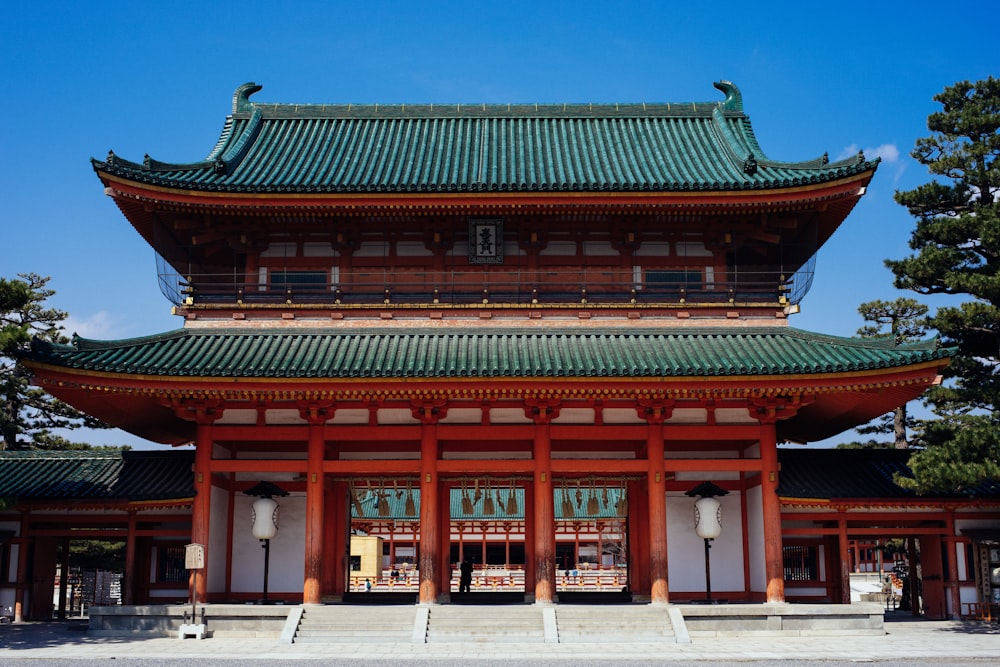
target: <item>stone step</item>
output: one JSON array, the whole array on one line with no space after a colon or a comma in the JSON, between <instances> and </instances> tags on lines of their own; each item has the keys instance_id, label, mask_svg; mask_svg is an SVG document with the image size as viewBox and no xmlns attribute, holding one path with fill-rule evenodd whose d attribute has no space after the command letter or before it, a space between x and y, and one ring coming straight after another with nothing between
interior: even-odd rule
<instances>
[{"instance_id":1,"label":"stone step","mask_svg":"<svg viewBox=\"0 0 1000 667\"><path fill-rule=\"evenodd\" d=\"M430 611L427 633L427 642L447 642L458 641L481 642L491 641L529 643L544 643L544 628L541 610L531 606L449 606L435 607Z\"/></svg>"},{"instance_id":2,"label":"stone step","mask_svg":"<svg viewBox=\"0 0 1000 667\"><path fill-rule=\"evenodd\" d=\"M416 614L416 608L412 606L379 606L331 605L325 606L308 607L304 610L295 634L294 642L309 643L344 643L411 642Z\"/></svg>"},{"instance_id":3,"label":"stone step","mask_svg":"<svg viewBox=\"0 0 1000 667\"><path fill-rule=\"evenodd\" d=\"M606 641L618 641L640 643L676 643L676 637L666 609L644 606L622 605L598 607L600 606L556 607L556 624L560 643L590 643Z\"/></svg>"}]
</instances>

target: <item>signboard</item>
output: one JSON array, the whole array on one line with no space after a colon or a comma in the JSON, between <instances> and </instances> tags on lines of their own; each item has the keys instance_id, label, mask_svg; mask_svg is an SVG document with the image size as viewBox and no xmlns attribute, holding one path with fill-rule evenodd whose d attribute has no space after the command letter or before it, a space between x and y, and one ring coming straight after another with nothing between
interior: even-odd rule
<instances>
[{"instance_id":1,"label":"signboard","mask_svg":"<svg viewBox=\"0 0 1000 667\"><path fill-rule=\"evenodd\" d=\"M471 218L469 222L469 264L504 264L504 246L503 223L502 219L493 219Z\"/></svg>"},{"instance_id":2,"label":"signboard","mask_svg":"<svg viewBox=\"0 0 1000 667\"><path fill-rule=\"evenodd\" d=\"M204 545L198 544L188 544L185 548L185 569L192 570L204 569L205 565L205 549Z\"/></svg>"}]
</instances>

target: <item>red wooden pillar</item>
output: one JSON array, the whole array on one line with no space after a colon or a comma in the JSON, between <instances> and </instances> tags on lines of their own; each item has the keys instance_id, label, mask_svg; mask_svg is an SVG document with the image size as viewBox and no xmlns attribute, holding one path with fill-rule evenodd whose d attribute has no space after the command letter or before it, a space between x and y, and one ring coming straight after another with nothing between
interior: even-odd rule
<instances>
[{"instance_id":1,"label":"red wooden pillar","mask_svg":"<svg viewBox=\"0 0 1000 667\"><path fill-rule=\"evenodd\" d=\"M438 549L441 565L438 583L439 599L450 600L452 573L452 566L450 558L451 546L451 517L450 488L439 481L438 486L439 509L438 513L440 543Z\"/></svg>"},{"instance_id":2,"label":"red wooden pillar","mask_svg":"<svg viewBox=\"0 0 1000 667\"><path fill-rule=\"evenodd\" d=\"M762 506L764 542L765 572L767 582L766 599L768 603L784 602L784 579L782 537L781 528L780 499L777 492L779 470L775 426L773 421L764 424L762 419L760 441Z\"/></svg>"},{"instance_id":3,"label":"red wooden pillar","mask_svg":"<svg viewBox=\"0 0 1000 667\"><path fill-rule=\"evenodd\" d=\"M207 581L210 561L209 556L210 519L211 509L212 475L210 468L213 455L212 423L215 417L209 410L199 409L198 413L195 446L194 480L195 496L192 503L191 534L192 543L204 545L205 567L199 571L192 571L195 581L195 597L200 602L207 602Z\"/></svg>"},{"instance_id":4,"label":"red wooden pillar","mask_svg":"<svg viewBox=\"0 0 1000 667\"><path fill-rule=\"evenodd\" d=\"M128 516L125 561L122 594L122 602L125 606L134 604L134 593L136 560L135 556L136 546L136 519L135 512L130 510ZM64 564L62 568L62 575L61 580L65 580L68 576L67 566ZM60 617L64 617L61 598L60 603ZM68 543L66 543L65 551L68 551Z\"/></svg>"},{"instance_id":5,"label":"red wooden pillar","mask_svg":"<svg viewBox=\"0 0 1000 667\"><path fill-rule=\"evenodd\" d=\"M446 414L442 403L426 402L412 406L412 415L421 421L420 502L419 585L419 604L437 604L442 564L442 556L440 552L441 535L439 495L440 489L437 468L437 463L439 456L439 443L437 435L437 421Z\"/></svg>"},{"instance_id":6,"label":"red wooden pillar","mask_svg":"<svg viewBox=\"0 0 1000 667\"><path fill-rule=\"evenodd\" d=\"M948 533L944 538L946 552L946 563L948 575L947 585L951 595L950 606L950 618L961 618L961 607L957 553L957 542L954 520L954 509L948 509L946 525Z\"/></svg>"},{"instance_id":7,"label":"red wooden pillar","mask_svg":"<svg viewBox=\"0 0 1000 667\"><path fill-rule=\"evenodd\" d=\"M839 561L840 580L839 584L840 588L840 602L843 604L851 604L849 539L847 529L847 520L846 513L842 511L838 513L838 533Z\"/></svg>"},{"instance_id":8,"label":"red wooden pillar","mask_svg":"<svg viewBox=\"0 0 1000 667\"><path fill-rule=\"evenodd\" d=\"M660 402L641 404L638 408L639 415L647 421L648 427L646 447L648 467L647 472L648 502L648 542L650 585L650 601L654 604L664 604L669 601L667 537L666 528L666 487L664 458L665 452L663 429L663 422L669 415L669 408Z\"/></svg>"},{"instance_id":9,"label":"red wooden pillar","mask_svg":"<svg viewBox=\"0 0 1000 667\"><path fill-rule=\"evenodd\" d=\"M320 604L322 600L322 591L324 551L325 478L323 467L325 456L324 424L332 417L332 409L328 406L318 406L312 405L301 409L302 416L308 423L307 464L305 523L305 559L303 593L303 604Z\"/></svg>"},{"instance_id":10,"label":"red wooden pillar","mask_svg":"<svg viewBox=\"0 0 1000 667\"><path fill-rule=\"evenodd\" d=\"M328 526L323 534L324 544L323 595L331 596L339 600L347 587L347 578L346 574L350 527L350 506L347 500L347 485L343 482L334 482L329 492L325 494L326 508L324 519Z\"/></svg>"},{"instance_id":11,"label":"red wooden pillar","mask_svg":"<svg viewBox=\"0 0 1000 667\"><path fill-rule=\"evenodd\" d=\"M25 606L25 593L29 584L28 580L29 562L32 557L32 545L27 536L29 522L27 512L22 513L19 535L13 542L18 545L18 555L13 614L13 622L18 623L24 622L27 610Z\"/></svg>"},{"instance_id":12,"label":"red wooden pillar","mask_svg":"<svg viewBox=\"0 0 1000 667\"><path fill-rule=\"evenodd\" d=\"M526 484L524 488L524 581L526 595L533 592L533 584L535 577L534 508L535 501L534 484Z\"/></svg>"},{"instance_id":13,"label":"red wooden pillar","mask_svg":"<svg viewBox=\"0 0 1000 667\"><path fill-rule=\"evenodd\" d=\"M628 518L629 526L628 545L630 554L629 563L629 573L630 589L638 600L648 598L650 589L649 575L650 571L649 561L648 522L647 516L648 502L648 496L645 480L629 480L628 485Z\"/></svg>"},{"instance_id":14,"label":"red wooden pillar","mask_svg":"<svg viewBox=\"0 0 1000 667\"><path fill-rule=\"evenodd\" d=\"M555 572L556 565L555 557L554 491L551 469L551 442L550 425L552 418L558 415L558 404L540 401L527 403L524 414L535 422L533 450L534 462L533 494L534 498L533 514L534 532L534 602L546 604L554 602L556 589Z\"/></svg>"}]
</instances>

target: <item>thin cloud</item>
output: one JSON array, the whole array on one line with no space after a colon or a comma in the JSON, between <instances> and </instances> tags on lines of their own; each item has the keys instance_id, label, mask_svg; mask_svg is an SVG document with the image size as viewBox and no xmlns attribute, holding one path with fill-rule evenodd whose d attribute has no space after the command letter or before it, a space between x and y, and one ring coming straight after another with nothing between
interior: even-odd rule
<instances>
[{"instance_id":1,"label":"thin cloud","mask_svg":"<svg viewBox=\"0 0 1000 667\"><path fill-rule=\"evenodd\" d=\"M880 158L887 164L894 164L899 161L900 153L895 144L883 144L876 147L867 147L862 150L867 159ZM851 144L841 151L835 160L842 160L857 155L860 150L857 144Z\"/></svg>"},{"instance_id":2,"label":"thin cloud","mask_svg":"<svg viewBox=\"0 0 1000 667\"><path fill-rule=\"evenodd\" d=\"M68 335L76 334L84 338L106 339L115 337L117 325L107 311L100 311L82 319L70 315L63 323L64 332Z\"/></svg>"}]
</instances>

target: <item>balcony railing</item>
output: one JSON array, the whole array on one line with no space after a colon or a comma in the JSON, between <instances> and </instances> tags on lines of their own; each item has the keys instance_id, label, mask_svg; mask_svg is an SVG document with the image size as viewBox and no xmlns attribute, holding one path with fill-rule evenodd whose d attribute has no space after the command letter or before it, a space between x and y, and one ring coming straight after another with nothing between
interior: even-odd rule
<instances>
[{"instance_id":1,"label":"balcony railing","mask_svg":"<svg viewBox=\"0 0 1000 667\"><path fill-rule=\"evenodd\" d=\"M429 305L521 304L525 305L622 304L791 305L805 294L812 272L784 276L778 271L756 272L734 272L731 280L697 281L662 280L662 273L651 271L646 275L659 278L636 282L632 271L600 270L565 271L550 270L497 272L467 271L375 271L340 272L337 282L295 283L289 280L262 284L220 275L198 275L182 276L175 273L159 273L161 290L176 305L246 304Z\"/></svg>"}]
</instances>

